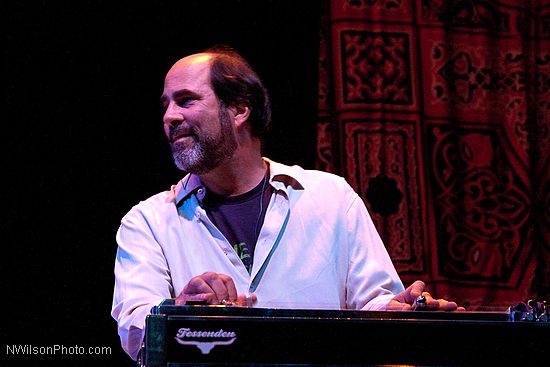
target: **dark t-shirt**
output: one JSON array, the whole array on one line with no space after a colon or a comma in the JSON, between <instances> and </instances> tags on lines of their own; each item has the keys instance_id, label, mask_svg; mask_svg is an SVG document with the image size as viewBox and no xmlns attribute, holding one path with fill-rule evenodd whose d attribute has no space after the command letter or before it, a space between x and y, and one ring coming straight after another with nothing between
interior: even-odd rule
<instances>
[{"instance_id":1,"label":"dark t-shirt","mask_svg":"<svg viewBox=\"0 0 550 367\"><path fill-rule=\"evenodd\" d=\"M268 181L268 176L266 176L257 186L247 193L232 197L223 197L208 190L203 200L203 205L209 218L224 235L240 257L250 274L252 268L254 249L261 229L272 192L272 188Z\"/></svg>"}]
</instances>

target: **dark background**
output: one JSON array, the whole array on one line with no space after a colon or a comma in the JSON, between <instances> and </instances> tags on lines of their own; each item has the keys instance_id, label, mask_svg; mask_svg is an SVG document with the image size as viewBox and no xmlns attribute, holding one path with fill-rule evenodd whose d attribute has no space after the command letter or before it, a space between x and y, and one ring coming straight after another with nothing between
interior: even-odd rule
<instances>
[{"instance_id":1,"label":"dark background","mask_svg":"<svg viewBox=\"0 0 550 367\"><path fill-rule=\"evenodd\" d=\"M228 44L240 50L264 80L272 96L274 126L264 154L285 163L313 167L315 152L319 1L234 1L236 0L126 1L12 1L2 5L3 100L2 117L2 245L1 285L3 310L0 331L3 339L0 366L71 365L133 366L120 347L115 323L110 314L116 246L115 235L120 219L136 202L166 189L182 176L173 165L163 133L159 99L166 70L180 57L218 43ZM107 356L29 355L7 355L7 345L52 346L109 346L113 353Z\"/></svg>"}]
</instances>

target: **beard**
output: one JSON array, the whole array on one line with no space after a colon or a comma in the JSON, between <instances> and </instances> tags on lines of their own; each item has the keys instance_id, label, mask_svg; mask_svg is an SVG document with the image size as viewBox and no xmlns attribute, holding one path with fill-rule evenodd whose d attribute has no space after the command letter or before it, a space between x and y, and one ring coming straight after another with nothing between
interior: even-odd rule
<instances>
[{"instance_id":1,"label":"beard","mask_svg":"<svg viewBox=\"0 0 550 367\"><path fill-rule=\"evenodd\" d=\"M170 145L174 162L179 169L188 173L201 174L208 172L217 167L226 159L231 157L234 153L237 147L237 141L232 126L229 114L224 106L220 106L218 117L220 128L218 136L206 135L194 127L192 137L193 141L191 146L184 142L170 142ZM171 134L177 133L177 127Z\"/></svg>"}]
</instances>

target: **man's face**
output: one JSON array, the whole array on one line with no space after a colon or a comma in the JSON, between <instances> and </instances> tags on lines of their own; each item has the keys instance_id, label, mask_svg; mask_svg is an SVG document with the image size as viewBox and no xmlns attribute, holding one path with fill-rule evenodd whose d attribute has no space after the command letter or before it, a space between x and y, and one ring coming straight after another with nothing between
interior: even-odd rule
<instances>
[{"instance_id":1,"label":"man's face","mask_svg":"<svg viewBox=\"0 0 550 367\"><path fill-rule=\"evenodd\" d=\"M210 85L209 55L200 54L185 58L177 62L167 74L161 99L165 109L163 120L165 133L169 141L174 161L177 167L184 171L198 174L205 173L220 165L224 160L230 158L237 148L237 143L231 115L228 109L221 105Z\"/></svg>"}]
</instances>

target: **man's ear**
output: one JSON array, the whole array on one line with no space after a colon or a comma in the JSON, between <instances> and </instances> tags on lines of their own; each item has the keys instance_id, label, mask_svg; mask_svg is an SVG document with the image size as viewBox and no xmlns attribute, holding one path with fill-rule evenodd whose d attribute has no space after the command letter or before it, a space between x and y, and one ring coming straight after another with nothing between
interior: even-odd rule
<instances>
[{"instance_id":1,"label":"man's ear","mask_svg":"<svg viewBox=\"0 0 550 367\"><path fill-rule=\"evenodd\" d=\"M241 106L230 107L234 115L235 123L237 127L239 127L243 125L248 119L250 115L251 110L248 106L244 105L239 105Z\"/></svg>"}]
</instances>

